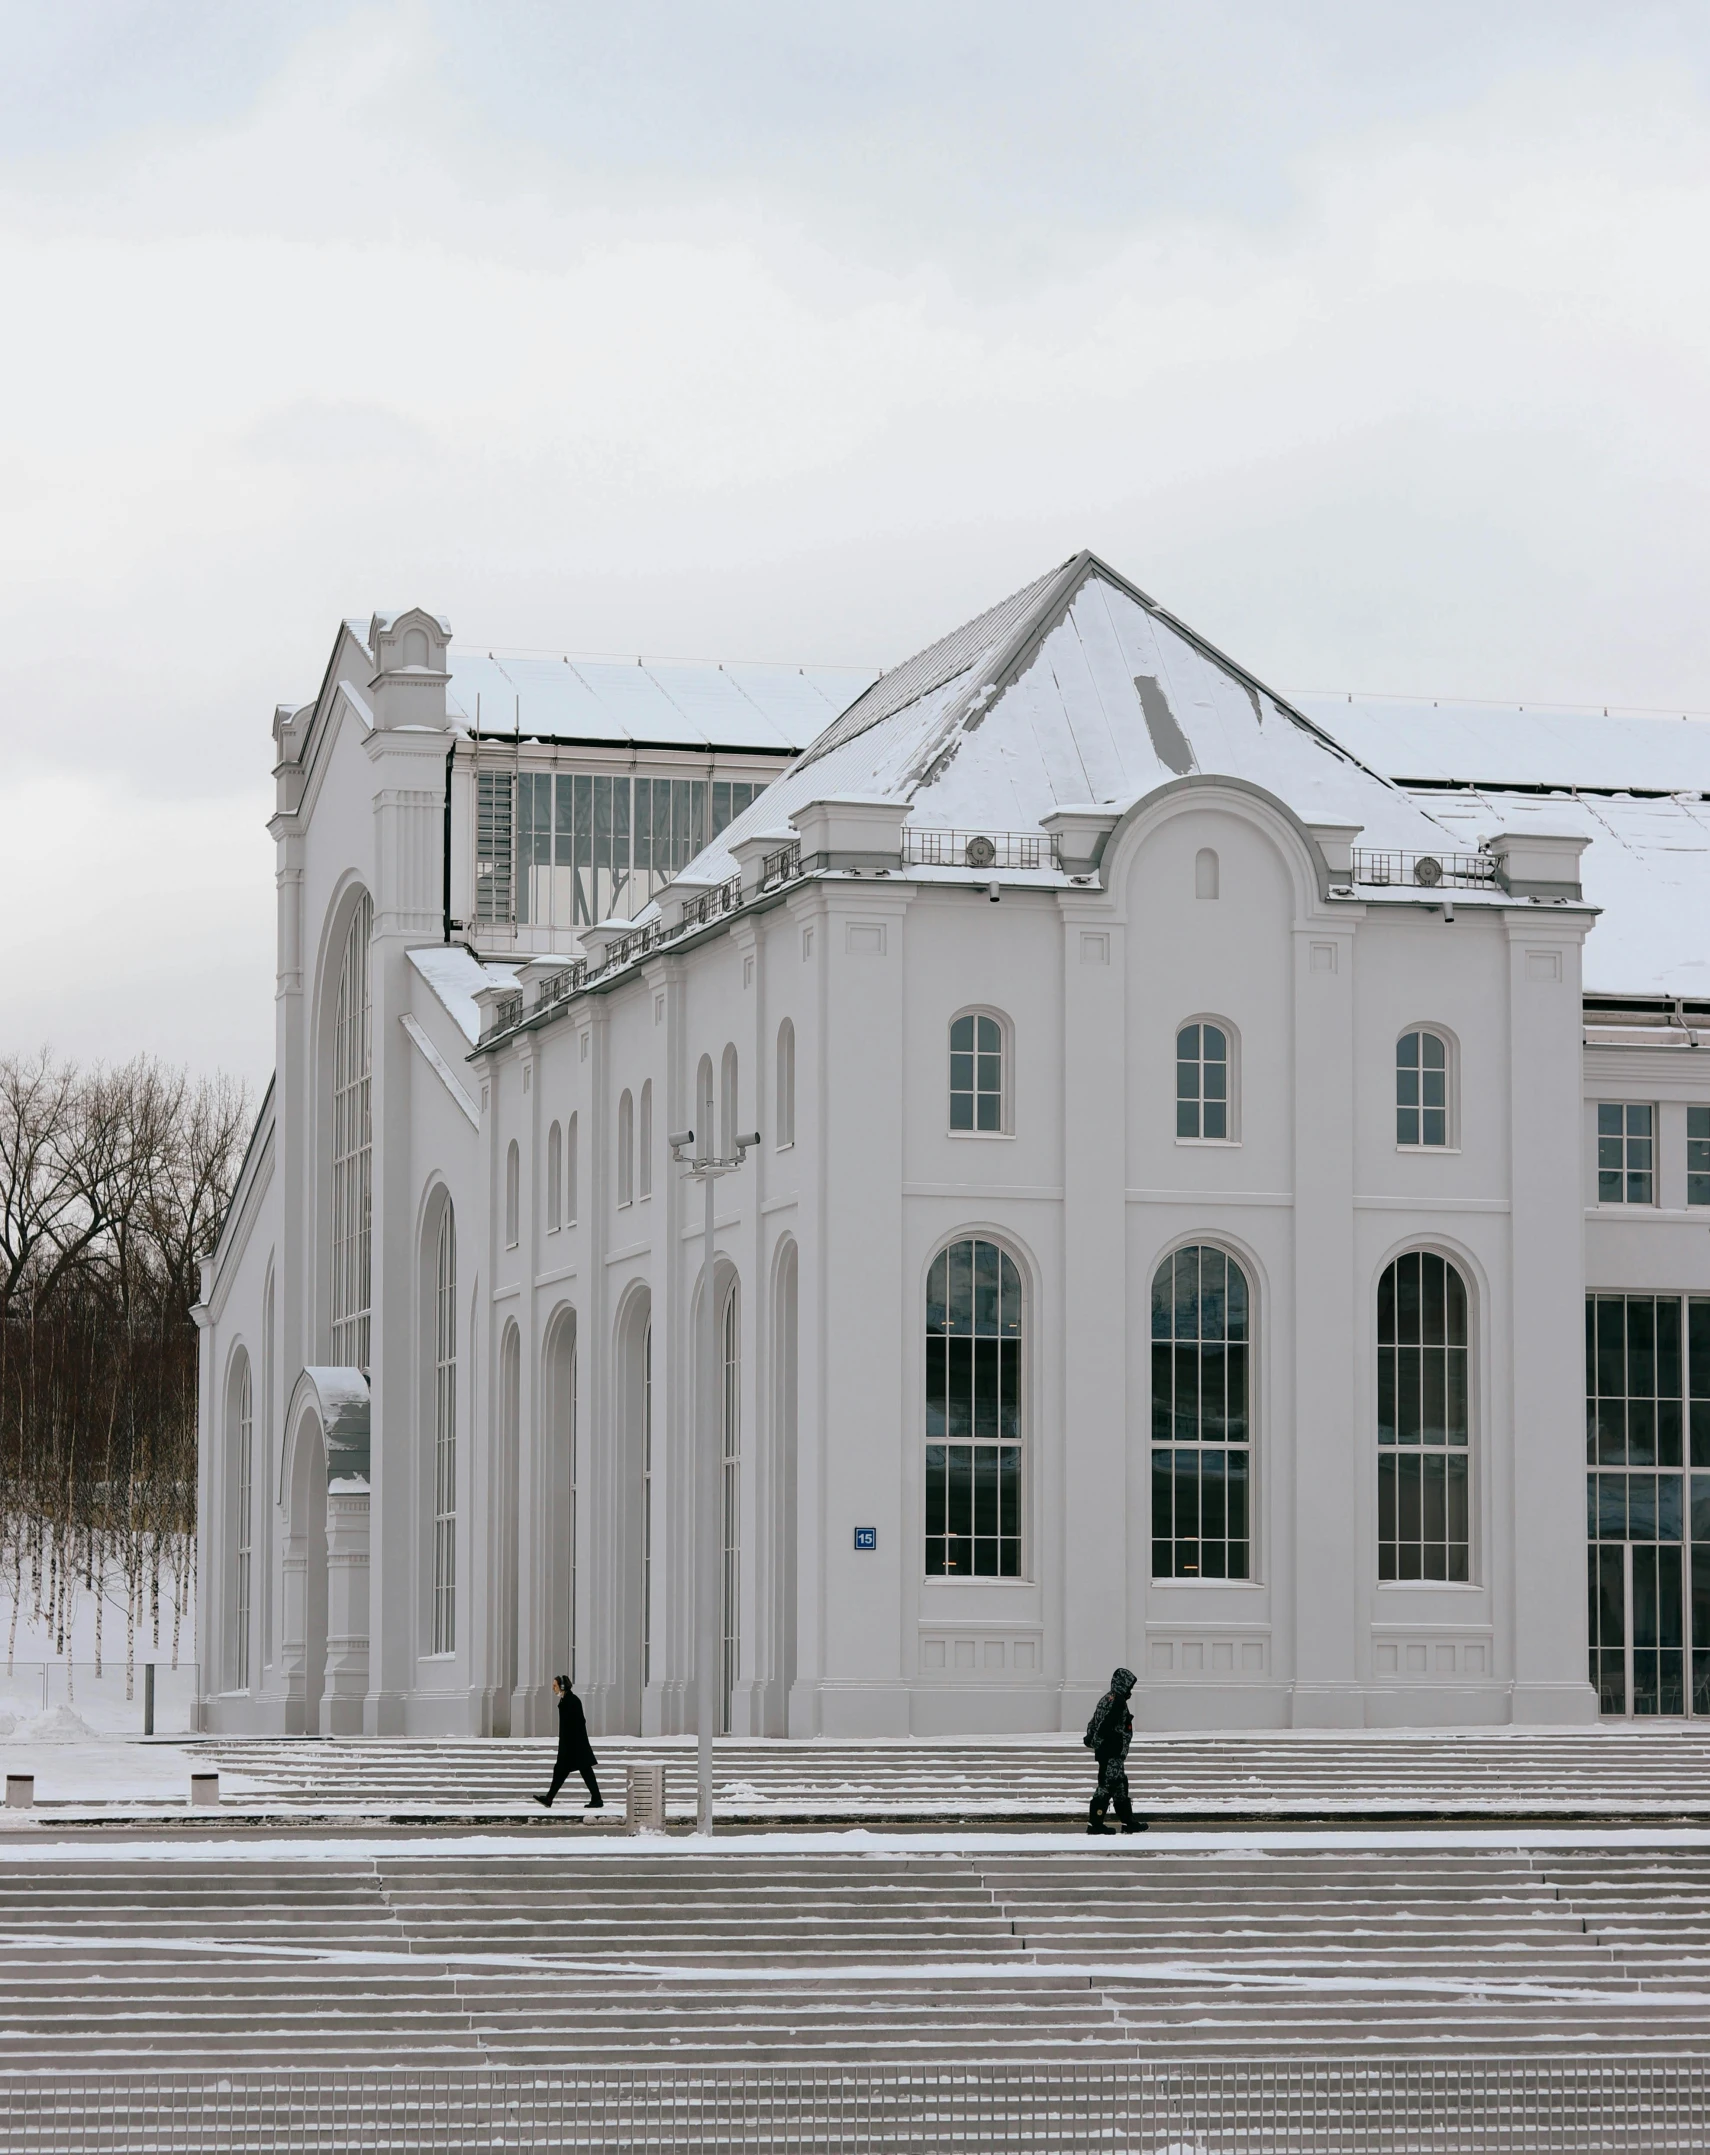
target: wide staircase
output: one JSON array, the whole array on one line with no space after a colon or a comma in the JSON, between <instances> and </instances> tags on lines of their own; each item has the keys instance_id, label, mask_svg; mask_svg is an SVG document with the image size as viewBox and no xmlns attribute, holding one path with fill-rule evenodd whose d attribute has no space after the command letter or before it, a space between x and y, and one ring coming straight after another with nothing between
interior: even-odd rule
<instances>
[{"instance_id":1,"label":"wide staircase","mask_svg":"<svg viewBox=\"0 0 1710 2155\"><path fill-rule=\"evenodd\" d=\"M956 1849L744 1850L743 1842L399 1846L309 1839L297 1851L192 1842L80 1851L40 1844L0 1863L0 2073L156 2069L696 2066L1063 2061L1182 2057L1710 2057L1710 1847L1417 1845L1370 1836L1328 1848L1279 1834L1218 1847L1126 1841Z\"/></svg>"},{"instance_id":2,"label":"wide staircase","mask_svg":"<svg viewBox=\"0 0 1710 2155\"><path fill-rule=\"evenodd\" d=\"M1165 1822L1575 1820L1710 1822L1710 1724L1548 1730L1454 1730L1141 1735L1129 1763L1137 1804ZM714 1747L717 1814L742 1823L1063 1823L1083 1813L1092 1778L1087 1752L1073 1735L1018 1738L766 1741L721 1738ZM548 1780L552 1745L543 1740L215 1738L185 1745L197 1764L219 1771L224 1811L260 1822L545 1822L532 1797ZM33 1754L38 1802L48 1814L89 1819L156 1819L184 1808L127 1792L120 1769L101 1793L56 1794L54 1746ZM665 1761L669 1818L685 1822L695 1815L693 1739L598 1738L602 1775L621 1792L626 1764L643 1757ZM584 1793L572 1779L555 1817L578 1817Z\"/></svg>"}]
</instances>

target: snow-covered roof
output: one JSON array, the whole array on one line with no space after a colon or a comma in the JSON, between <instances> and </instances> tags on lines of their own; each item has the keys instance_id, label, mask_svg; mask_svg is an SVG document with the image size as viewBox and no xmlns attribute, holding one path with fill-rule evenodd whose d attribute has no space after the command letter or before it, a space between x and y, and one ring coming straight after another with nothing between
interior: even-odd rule
<instances>
[{"instance_id":1,"label":"snow-covered roof","mask_svg":"<svg viewBox=\"0 0 1710 2155\"><path fill-rule=\"evenodd\" d=\"M1508 790L1531 786L1645 791L1710 793L1710 718L1481 703L1311 695L1294 697L1295 704L1374 768L1401 781L1450 782Z\"/></svg>"},{"instance_id":2,"label":"snow-covered roof","mask_svg":"<svg viewBox=\"0 0 1710 2155\"><path fill-rule=\"evenodd\" d=\"M972 830L1029 831L1057 807L1095 802L1125 805L1193 771L1243 778L1277 795L1305 820L1360 825L1365 845L1407 851L1443 851L1449 839L1427 810L1091 554L1082 553L891 672L831 726L687 871L692 877L716 881L734 872L730 844L749 834L787 830L790 813L814 799L853 794L907 801L915 823Z\"/></svg>"},{"instance_id":3,"label":"snow-covered roof","mask_svg":"<svg viewBox=\"0 0 1710 2155\"><path fill-rule=\"evenodd\" d=\"M497 734L543 735L627 748L669 747L793 756L815 739L875 678L869 669L765 664L508 656L453 645L449 654L448 712L465 730Z\"/></svg>"},{"instance_id":4,"label":"snow-covered roof","mask_svg":"<svg viewBox=\"0 0 1710 2155\"><path fill-rule=\"evenodd\" d=\"M488 987L511 987L524 960L482 962L461 942L413 948L407 954L412 965L437 998L472 1046L480 1032L480 1010L474 999L477 992Z\"/></svg>"}]
</instances>

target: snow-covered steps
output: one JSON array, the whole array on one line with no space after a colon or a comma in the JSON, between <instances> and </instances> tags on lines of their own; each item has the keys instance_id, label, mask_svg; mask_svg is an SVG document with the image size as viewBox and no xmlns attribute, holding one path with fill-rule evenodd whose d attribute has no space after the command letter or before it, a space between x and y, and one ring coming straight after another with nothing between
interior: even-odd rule
<instances>
[{"instance_id":1,"label":"snow-covered steps","mask_svg":"<svg viewBox=\"0 0 1710 2155\"><path fill-rule=\"evenodd\" d=\"M95 1849L20 1840L0 1845L0 2072L116 2067L625 2064L1263 2055L1543 2053L1710 2056L1710 1839L1529 1845L1516 1835L1283 1833L1091 1842L1043 1835L804 1836L592 1845L498 1837L243 1842L104 1840Z\"/></svg>"},{"instance_id":2,"label":"snow-covered steps","mask_svg":"<svg viewBox=\"0 0 1710 2155\"><path fill-rule=\"evenodd\" d=\"M1129 1767L1138 1807L1158 1820L1710 1819L1710 1728L1693 1723L1555 1730L1299 1732L1138 1737ZM1087 1754L1074 1736L970 1740L721 1740L714 1746L718 1816L750 1821L1066 1821L1083 1812L1093 1779ZM255 1818L449 1820L546 1818L532 1800L549 1775L550 1745L538 1740L217 1738L185 1747L220 1771L226 1811ZM608 1789L620 1796L626 1762L640 1756L666 1760L669 1816L684 1822L694 1815L694 1757L690 1739L602 1738L598 1745ZM53 1755L45 1747L36 1768L42 1816L163 1816L157 1797L126 1794L121 1765L96 1789L62 1802L55 1796ZM579 1817L582 1794L576 1783L561 1796L559 1817Z\"/></svg>"}]
</instances>

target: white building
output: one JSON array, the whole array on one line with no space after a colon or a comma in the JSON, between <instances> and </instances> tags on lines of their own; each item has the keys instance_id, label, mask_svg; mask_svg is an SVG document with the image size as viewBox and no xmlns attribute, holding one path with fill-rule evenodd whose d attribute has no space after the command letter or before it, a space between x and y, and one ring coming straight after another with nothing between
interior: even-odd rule
<instances>
[{"instance_id":1,"label":"white building","mask_svg":"<svg viewBox=\"0 0 1710 2155\"><path fill-rule=\"evenodd\" d=\"M692 1726L693 1356L703 1228L667 1134L762 1135L719 1192L726 1726L741 1733L889 1733L1077 1728L1116 1660L1140 1671L1137 1714L1152 1727L1562 1721L1710 1709L1710 1084L1696 1026L1710 1026L1710 728L1393 707L1294 708L1086 554L875 681L766 669L599 666L448 653L448 625L419 611L342 626L317 699L277 714L278 1067L202 1297L201 1661L206 1726L219 1730L544 1731L552 1674L572 1667L597 1731Z\"/></svg>"}]
</instances>

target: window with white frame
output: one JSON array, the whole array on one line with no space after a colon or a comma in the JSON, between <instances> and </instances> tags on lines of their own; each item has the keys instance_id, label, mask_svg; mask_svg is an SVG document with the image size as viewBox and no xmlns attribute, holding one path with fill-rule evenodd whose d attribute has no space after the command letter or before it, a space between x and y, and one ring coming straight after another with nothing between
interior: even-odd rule
<instances>
[{"instance_id":1,"label":"window with white frame","mask_svg":"<svg viewBox=\"0 0 1710 2155\"><path fill-rule=\"evenodd\" d=\"M1179 1140L1227 1141L1233 1138L1232 1117L1233 1100L1231 1043L1228 1029L1210 1021L1197 1021L1178 1030L1176 1045L1176 1134Z\"/></svg>"},{"instance_id":2,"label":"window with white frame","mask_svg":"<svg viewBox=\"0 0 1710 2155\"><path fill-rule=\"evenodd\" d=\"M626 1088L620 1096L617 1120L617 1202L620 1207L631 1205L634 1195L634 1147L633 1102L631 1093Z\"/></svg>"},{"instance_id":3,"label":"window with white frame","mask_svg":"<svg viewBox=\"0 0 1710 2155\"><path fill-rule=\"evenodd\" d=\"M370 1361L371 1239L371 1015L369 969L372 905L365 893L354 907L342 954L333 1037L331 1108L331 1347L334 1364L368 1370Z\"/></svg>"},{"instance_id":4,"label":"window with white frame","mask_svg":"<svg viewBox=\"0 0 1710 2155\"><path fill-rule=\"evenodd\" d=\"M1470 1553L1469 1334L1467 1290L1455 1265L1431 1251L1410 1251L1396 1258L1381 1277L1378 1298L1378 1574L1381 1581L1468 1581Z\"/></svg>"},{"instance_id":5,"label":"window with white frame","mask_svg":"<svg viewBox=\"0 0 1710 2155\"><path fill-rule=\"evenodd\" d=\"M554 1119L549 1128L546 1152L546 1203L547 1231L551 1233L559 1231L562 1224L563 1191L562 1174L562 1135L559 1123Z\"/></svg>"},{"instance_id":6,"label":"window with white frame","mask_svg":"<svg viewBox=\"0 0 1710 2155\"><path fill-rule=\"evenodd\" d=\"M578 1152L578 1116L573 1113L568 1119L566 1127L565 1162L565 1221L568 1226L575 1226L578 1218L579 1163Z\"/></svg>"},{"instance_id":7,"label":"window with white frame","mask_svg":"<svg viewBox=\"0 0 1710 2155\"><path fill-rule=\"evenodd\" d=\"M969 1236L940 1251L929 1270L925 1309L926 1407L925 1570L930 1577L1020 1577L1023 1413L1023 1305L1021 1271L1009 1253L990 1240Z\"/></svg>"},{"instance_id":8,"label":"window with white frame","mask_svg":"<svg viewBox=\"0 0 1710 2155\"><path fill-rule=\"evenodd\" d=\"M507 1148L505 1183L505 1243L508 1248L518 1247L520 1233L520 1154L517 1140L512 1140Z\"/></svg>"},{"instance_id":9,"label":"window with white frame","mask_svg":"<svg viewBox=\"0 0 1710 2155\"><path fill-rule=\"evenodd\" d=\"M722 1673L721 1732L732 1734L732 1703L740 1665L740 1309L738 1284L733 1281L725 1297L721 1326L722 1352Z\"/></svg>"},{"instance_id":10,"label":"window with white frame","mask_svg":"<svg viewBox=\"0 0 1710 2155\"><path fill-rule=\"evenodd\" d=\"M777 1038L776 1101L776 1144L779 1150L794 1144L795 1100L795 1035L792 1021L786 1018L780 1025Z\"/></svg>"},{"instance_id":11,"label":"window with white frame","mask_svg":"<svg viewBox=\"0 0 1710 2155\"><path fill-rule=\"evenodd\" d=\"M1002 1020L992 1012L966 1012L954 1019L950 1029L949 1074L950 1129L952 1133L1001 1134L1005 1129L1004 1030Z\"/></svg>"},{"instance_id":12,"label":"window with white frame","mask_svg":"<svg viewBox=\"0 0 1710 2155\"><path fill-rule=\"evenodd\" d=\"M1688 1105L1687 1112L1686 1165L1687 1171L1687 1202L1689 1206L1710 1206L1710 1105Z\"/></svg>"},{"instance_id":13,"label":"window with white frame","mask_svg":"<svg viewBox=\"0 0 1710 2155\"><path fill-rule=\"evenodd\" d=\"M1249 1409L1250 1300L1244 1271L1224 1249L1200 1245L1177 1250L1157 1267L1152 1288L1152 1570L1155 1578L1244 1579L1250 1576L1251 1419Z\"/></svg>"},{"instance_id":14,"label":"window with white frame","mask_svg":"<svg viewBox=\"0 0 1710 2155\"><path fill-rule=\"evenodd\" d=\"M1649 1103L1602 1102L1597 1105L1597 1192L1599 1204L1651 1205L1654 1201L1654 1107Z\"/></svg>"},{"instance_id":15,"label":"window with white frame","mask_svg":"<svg viewBox=\"0 0 1710 2155\"><path fill-rule=\"evenodd\" d=\"M233 1584L234 1596L234 1661L231 1687L243 1691L250 1684L253 1505L253 1398L251 1368L247 1354L242 1357L233 1412L233 1458L235 1490Z\"/></svg>"},{"instance_id":16,"label":"window with white frame","mask_svg":"<svg viewBox=\"0 0 1710 2155\"><path fill-rule=\"evenodd\" d=\"M454 1213L448 1201L441 1215L436 1240L433 1303L434 1407L432 1595L431 1622L432 1652L440 1655L455 1651L456 1635L456 1266Z\"/></svg>"},{"instance_id":17,"label":"window with white frame","mask_svg":"<svg viewBox=\"0 0 1710 2155\"><path fill-rule=\"evenodd\" d=\"M1396 1141L1399 1148L1446 1148L1450 1142L1450 1059L1448 1043L1442 1035L1423 1027L1401 1034L1396 1046Z\"/></svg>"},{"instance_id":18,"label":"window with white frame","mask_svg":"<svg viewBox=\"0 0 1710 2155\"><path fill-rule=\"evenodd\" d=\"M640 1199L649 1199L652 1192L653 1111L651 1079L642 1084L639 1101L638 1132L637 1191Z\"/></svg>"}]
</instances>

